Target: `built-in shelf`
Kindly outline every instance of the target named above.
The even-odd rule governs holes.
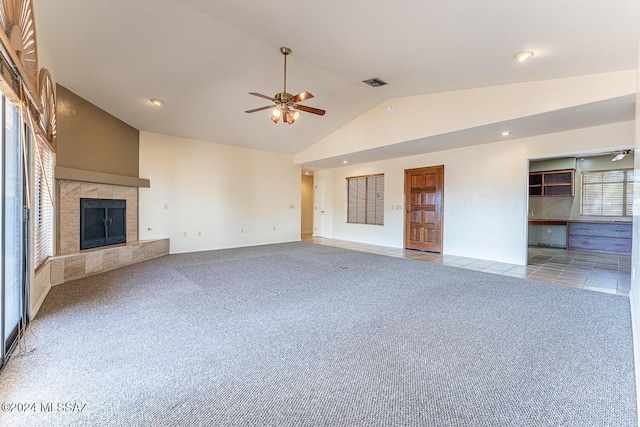
[[[570,169],[568,170],[564,170],[537,172],[531,172],[529,175],[529,196],[541,196],[570,197],[574,196],[574,180],[575,170]]]

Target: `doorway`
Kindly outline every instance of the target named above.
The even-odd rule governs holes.
[[[306,171],[302,176],[301,181],[301,238],[303,239],[310,238],[313,234],[313,223],[314,201],[314,193],[313,189],[314,185],[313,180],[314,180],[313,175]]]
[[[326,211],[325,202],[325,180],[320,180],[315,182],[314,189],[314,225],[313,236],[320,237],[325,237],[325,209]]]
[[[406,249],[412,249],[442,253],[442,238],[444,182],[444,165],[405,170],[405,222],[404,245]]]

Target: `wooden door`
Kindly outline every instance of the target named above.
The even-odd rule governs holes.
[[[444,165],[415,169],[405,170],[405,248],[421,250],[441,253],[442,249],[443,198],[444,178]]]

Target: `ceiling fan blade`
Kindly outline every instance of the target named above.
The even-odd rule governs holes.
[[[291,102],[296,103],[315,97],[310,93],[305,91],[293,96],[290,100]]]
[[[294,109],[302,111],[311,113],[322,116],[327,112],[324,110],[315,108],[301,105],[294,105]]]
[[[272,97],[258,93],[252,92],[253,93],[249,93],[249,94],[262,98],[267,99],[273,101],[275,101],[276,100]]]
[[[276,106],[275,104],[273,105],[267,106],[254,109],[250,110],[246,110],[245,113],[251,113],[268,109],[277,107]]]

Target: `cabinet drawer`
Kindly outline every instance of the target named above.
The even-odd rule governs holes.
[[[631,223],[621,223],[617,224],[611,223],[599,223],[577,222],[570,222],[569,225],[568,232],[570,236],[594,236],[607,237],[631,239],[632,235],[632,227]]]
[[[602,237],[594,236],[569,236],[569,250],[588,251],[610,253],[631,253],[632,239]]]

